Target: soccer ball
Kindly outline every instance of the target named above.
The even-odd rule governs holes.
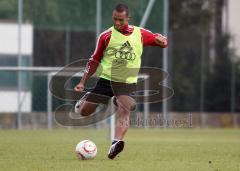
[[[79,142],[76,147],[76,151],[75,149],[78,158],[83,160],[87,160],[92,159],[96,156],[97,152],[97,147],[92,141],[88,140],[84,140],[80,142]]]

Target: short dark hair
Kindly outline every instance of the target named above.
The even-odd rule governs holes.
[[[124,4],[117,4],[114,9],[115,10],[118,12],[124,12],[125,11],[127,16],[129,16],[129,13],[128,6]]]

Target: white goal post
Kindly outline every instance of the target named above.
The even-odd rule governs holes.
[[[0,67],[0,72],[17,72],[15,73],[22,72],[35,72],[46,73],[47,79],[48,80],[47,83],[49,86],[49,83],[52,77],[59,71],[63,69],[63,67],[14,67],[6,67],[2,66],[4,67]],[[50,131],[53,127],[53,121],[52,114],[53,116],[52,107],[52,97],[51,93],[48,88],[47,91],[47,126]],[[115,115],[112,115],[110,119],[110,138],[114,137],[115,121]],[[147,78],[150,76],[145,74],[141,74],[140,73],[139,78],[143,79],[144,83],[144,90],[148,90],[149,86],[149,81]],[[149,103],[144,103],[143,106],[143,113],[144,121],[148,119],[149,109]],[[19,107],[17,113],[17,123],[22,123],[22,114],[21,107]],[[148,97],[149,91],[144,91],[145,100],[148,101]],[[73,77],[79,76],[80,78],[82,75],[82,73],[80,71],[79,73],[74,75]],[[147,122],[144,122],[144,127],[147,128]],[[21,98],[18,102],[18,105],[22,104],[21,103]],[[20,95],[21,91],[22,90],[17,90]],[[76,68],[73,68],[74,71],[76,71]]]

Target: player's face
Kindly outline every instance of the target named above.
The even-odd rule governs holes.
[[[123,29],[126,24],[128,24],[129,18],[126,13],[126,11],[120,12],[116,12],[118,11],[114,10],[112,16],[113,23],[115,28],[116,29],[120,31]]]

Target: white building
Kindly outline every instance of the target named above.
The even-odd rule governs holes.
[[[237,56],[239,56],[240,58],[240,21],[240,1],[238,0],[227,0],[228,6],[227,4],[228,12],[228,30],[231,34],[232,38],[231,43],[231,47],[232,47],[236,50]]]
[[[33,48],[33,26],[30,24],[23,24],[21,27],[21,49],[19,49],[19,39],[18,24],[16,23],[4,22],[0,22],[0,66],[18,66],[18,57],[19,51],[21,51],[22,57],[22,65],[27,66],[31,65]],[[17,72],[2,72],[1,70],[0,75],[1,79],[0,80],[0,112],[18,112],[18,105]],[[26,72],[22,74],[25,75],[23,79],[23,84],[24,90],[21,94],[21,99],[23,99],[22,104],[21,111],[26,112],[31,111],[31,103],[32,99],[30,90],[26,88],[27,83],[26,79]]]

